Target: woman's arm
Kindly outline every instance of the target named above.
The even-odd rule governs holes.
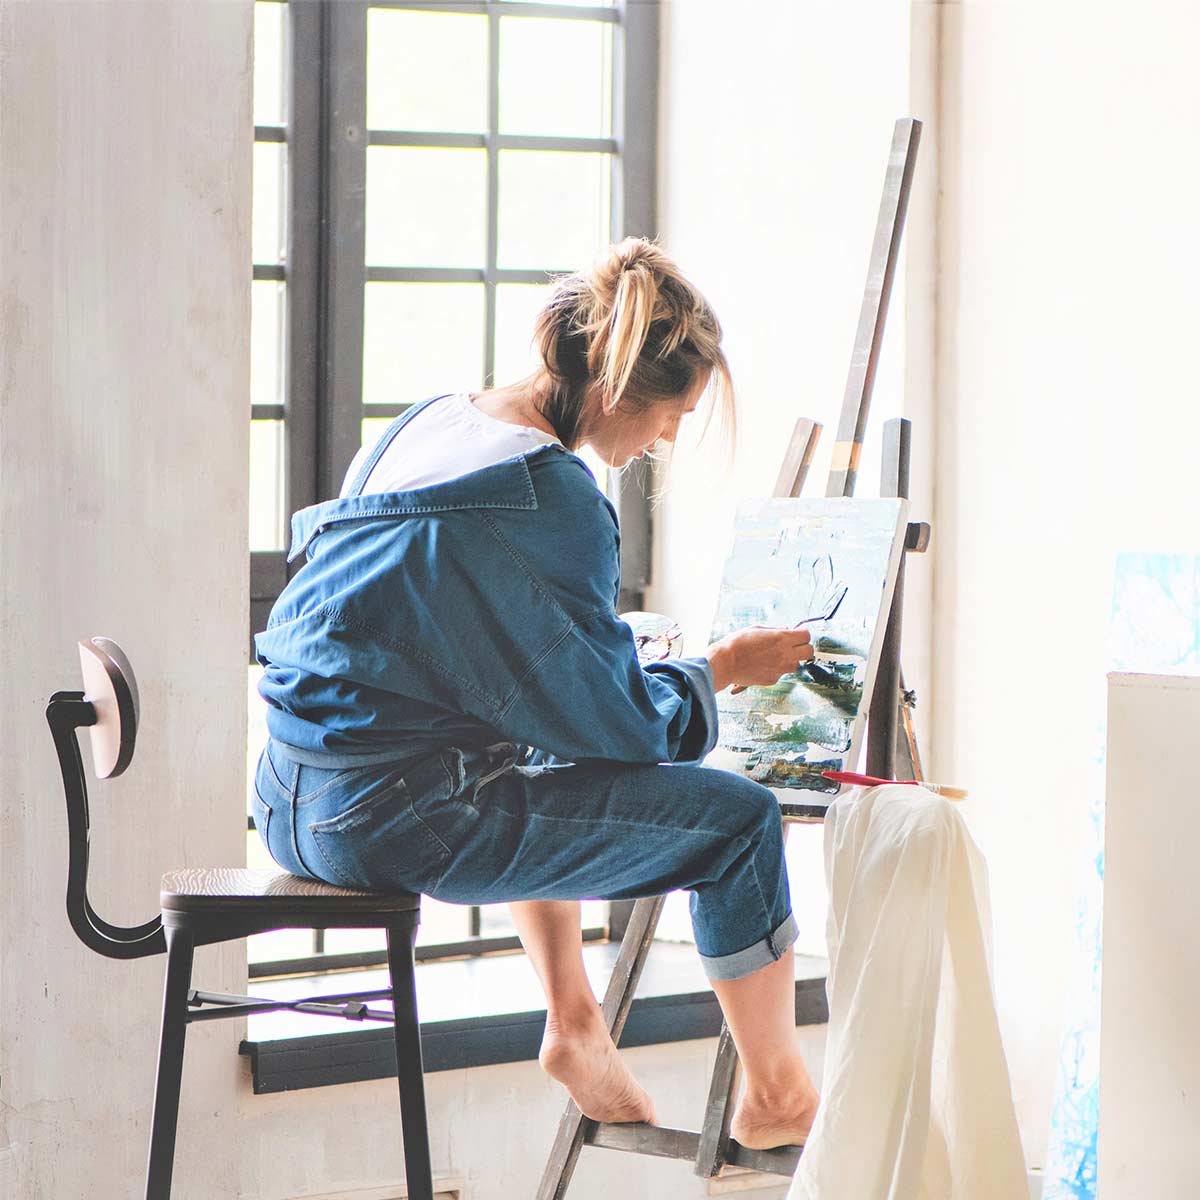
[[[707,658],[674,659],[641,667],[631,629],[612,612],[599,612],[573,623],[568,633],[527,672],[498,722],[501,733],[566,761],[607,760],[636,763],[700,761],[716,744],[717,718],[712,669]]]

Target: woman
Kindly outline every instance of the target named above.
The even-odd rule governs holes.
[[[559,280],[535,327],[541,367],[520,383],[479,394],[435,397],[407,411],[352,465],[340,498],[295,514],[291,558],[309,557],[281,595],[256,645],[271,737],[257,769],[256,822],[271,856],[289,871],[341,885],[407,889],[459,904],[509,902],[515,925],[546,993],[548,1018],[539,1061],[593,1120],[654,1121],[653,1104],[616,1053],[583,969],[579,899],[624,899],[689,888],[697,946],[739,1051],[747,1085],[731,1126],[740,1143],[758,1149],[805,1140],[818,1100],[795,1040],[791,912],[777,803],[767,789],[743,777],[698,765],[717,740],[715,693],[730,685],[771,684],[813,653],[806,631],[752,628],[718,641],[702,656],[639,666],[630,629],[615,614],[619,582],[617,515],[574,449],[585,444],[616,469],[674,436],[711,382],[729,411],[732,392],[718,324],[706,302],[658,246],[628,238],[585,273]]]

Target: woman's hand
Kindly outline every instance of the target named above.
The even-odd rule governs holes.
[[[801,662],[810,661],[814,656],[810,632],[804,629],[752,626],[731,634],[710,646],[707,651],[714,678],[714,690],[719,692],[734,684],[736,693],[751,685],[768,686],[777,682],[781,676],[795,671]]]

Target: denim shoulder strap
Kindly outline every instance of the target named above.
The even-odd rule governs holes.
[[[435,396],[415,404],[397,417],[381,436],[372,451],[362,464],[346,496],[351,497],[359,496],[370,474],[388,448],[395,437],[407,422],[430,405],[454,393]]]

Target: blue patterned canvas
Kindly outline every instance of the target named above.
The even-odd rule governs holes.
[[[1103,897],[1104,756],[1105,730],[1099,727],[1089,772],[1089,825],[1085,848],[1086,860],[1076,920],[1076,938],[1068,992],[1067,1021],[1061,1049],[1042,1200],[1096,1200],[1097,1172],[1102,901]],[[1200,675],[1200,556],[1129,553],[1117,557],[1110,628],[1110,670],[1124,672]]]

